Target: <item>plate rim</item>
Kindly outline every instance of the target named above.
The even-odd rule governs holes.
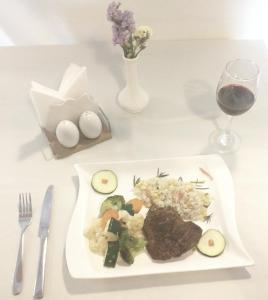
[[[224,269],[228,269],[251,266],[255,264],[254,260],[252,258],[247,251],[241,239],[238,229],[235,212],[235,207],[234,203],[235,197],[232,175],[227,165],[224,160],[220,155],[216,154],[208,154],[206,155],[195,155],[189,156],[169,157],[149,159],[122,160],[114,161],[89,162],[75,163],[73,166],[76,171],[79,178],[79,185],[76,202],[68,228],[66,240],[65,245],[65,257],[67,265],[68,270],[72,278],[79,279],[107,279],[127,277],[144,276],[162,274],[181,273],[186,272],[203,271]],[[93,165],[93,166],[109,164],[117,164],[138,163],[158,161],[183,160],[188,159],[200,159],[205,161],[215,159],[219,161],[224,168],[228,175],[232,189],[233,206],[232,210],[233,210],[234,217],[232,219],[238,244],[243,252],[245,263],[227,264],[223,267],[214,266],[209,265],[209,267],[205,268],[192,269],[184,270],[167,270],[161,271],[155,270],[147,271],[141,270],[136,273],[119,273],[117,274],[113,273],[99,274],[95,272],[94,275],[88,275],[82,274],[76,271],[71,262],[72,260],[70,257],[70,240],[70,234],[73,224],[75,220],[75,215],[79,208],[82,202],[81,200],[82,194],[81,189],[82,191],[81,185],[82,167],[87,166]]]

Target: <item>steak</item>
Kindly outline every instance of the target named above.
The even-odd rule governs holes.
[[[143,231],[147,241],[146,248],[151,257],[156,260],[166,260],[177,257],[190,250],[197,245],[202,234],[202,230],[199,226],[192,222],[185,222],[173,207],[162,207],[152,206],[148,212],[144,222]]]

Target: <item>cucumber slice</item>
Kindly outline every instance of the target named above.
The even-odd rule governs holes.
[[[211,257],[215,257],[223,253],[224,249],[225,249],[226,243],[225,239],[223,235],[220,231],[213,229],[208,229],[202,236],[199,241],[197,245],[197,250],[198,248],[199,252],[207,256]]]
[[[104,265],[105,267],[109,267],[114,268],[116,264],[119,252],[119,241],[110,241],[112,242],[108,242],[108,246],[105,258]]]
[[[118,183],[117,177],[115,173],[113,171],[109,170],[101,170],[93,174],[92,178],[91,183],[92,188],[97,192],[103,194],[109,194],[116,190]]]

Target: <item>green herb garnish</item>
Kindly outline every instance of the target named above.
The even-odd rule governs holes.
[[[139,184],[141,180],[140,177],[136,178],[135,174],[133,180],[133,184],[134,188],[137,184]]]
[[[210,222],[213,214],[212,212],[211,214],[206,216],[205,218],[204,216],[204,221],[208,223]]]
[[[191,183],[196,184],[198,185],[203,184],[206,182],[204,181],[199,181],[197,178],[196,181],[191,181]]]
[[[169,174],[164,172],[160,172],[160,170],[158,167],[157,172],[157,177],[161,178],[169,176]]]

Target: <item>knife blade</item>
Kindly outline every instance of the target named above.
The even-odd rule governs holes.
[[[34,295],[32,295],[36,298],[43,298],[44,292],[45,267],[46,257],[47,242],[47,238],[49,233],[49,227],[50,223],[51,211],[53,195],[53,190],[54,188],[51,184],[47,189],[43,202],[42,207],[40,220],[38,236],[40,237],[40,250],[38,262],[38,266],[36,280],[34,290]]]
[[[50,219],[51,213],[52,201],[53,191],[53,187],[51,184],[47,189],[46,194],[45,194],[42,206],[40,221],[39,228],[39,234],[38,232],[39,237],[46,236],[48,236],[49,230]]]

